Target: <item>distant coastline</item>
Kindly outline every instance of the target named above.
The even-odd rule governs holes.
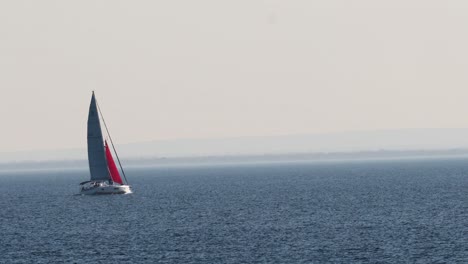
[[[128,160],[144,160],[165,158],[172,160],[179,160],[183,157],[208,157],[217,159],[230,159],[242,156],[242,160],[249,156],[255,158],[282,159],[286,157],[313,159],[368,158],[394,156],[408,156],[459,155],[468,153],[468,128],[428,128],[426,129],[410,129],[367,131],[355,131],[320,134],[288,135],[278,136],[253,136],[224,138],[163,140],[128,143],[116,145],[120,158]],[[87,160],[87,152],[84,138],[80,148],[71,148],[40,150],[18,150],[12,151],[0,150],[0,163],[5,163],[29,161],[81,160]]]
[[[465,148],[461,149],[431,150],[386,150],[370,151],[348,152],[326,152],[304,153],[271,154],[257,155],[224,155],[202,156],[180,157],[156,157],[134,158],[124,159],[123,161],[126,167],[170,166],[199,165],[234,164],[265,163],[264,162],[274,163],[289,162],[316,162],[339,161],[355,161],[378,160],[407,159],[455,158],[468,158],[468,149]],[[63,169],[88,170],[87,160],[56,160],[24,161],[6,162],[0,163],[0,171],[44,170],[51,169]]]

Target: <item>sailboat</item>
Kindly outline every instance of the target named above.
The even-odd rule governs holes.
[[[114,146],[106,124],[99,107],[93,90],[89,111],[87,127],[87,136],[88,158],[90,174],[90,180],[80,183],[80,193],[88,195],[107,194],[125,194],[132,193],[132,189],[127,180],[121,163]],[[110,147],[106,140],[104,140],[101,128],[100,115],[105,127],[118,162],[123,176],[124,176],[125,182],[123,181],[112,155]]]

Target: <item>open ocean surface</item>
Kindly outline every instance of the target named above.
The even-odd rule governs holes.
[[[77,196],[79,182],[89,179],[87,170],[10,172],[0,172],[0,263],[468,263],[468,160],[450,159],[446,160],[424,160],[310,163],[299,163],[137,168],[127,168],[127,175],[136,193],[129,195],[99,196]]]

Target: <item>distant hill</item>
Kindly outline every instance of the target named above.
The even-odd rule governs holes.
[[[454,149],[450,150],[425,150],[384,151],[344,152],[316,153],[302,153],[280,154],[256,155],[207,156],[191,157],[155,158],[138,158],[122,159],[126,168],[139,167],[178,166],[190,166],[246,164],[271,163],[310,162],[340,162],[363,161],[379,161],[385,160],[389,161],[397,159],[458,159],[462,158],[468,160],[468,149]],[[80,160],[60,160],[34,161],[0,162],[0,171],[17,171],[40,170],[88,170],[88,163],[86,159]]]
[[[468,128],[458,128],[454,129],[417,129],[345,132],[339,133],[261,137],[248,137],[213,139],[188,139],[146,142],[117,145],[121,157],[127,159],[135,159],[173,157],[231,156],[242,155],[255,155],[301,153],[354,152],[386,150],[433,150],[456,149],[468,149]],[[23,152],[0,153],[0,162],[18,161],[69,160],[83,160],[87,158],[85,146],[81,149],[63,150],[51,150]]]

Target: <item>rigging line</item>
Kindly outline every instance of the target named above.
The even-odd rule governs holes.
[[[107,126],[105,121],[101,110],[97,101],[96,99],[96,104],[102,119],[108,135],[112,146],[114,151],[123,175],[128,186],[129,184],[129,183],[126,177],[126,175],[122,166],[118,155],[113,142],[112,138],[110,134]]]

